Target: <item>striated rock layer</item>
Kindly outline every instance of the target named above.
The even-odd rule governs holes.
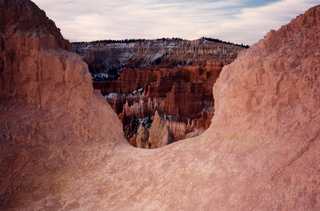
[[[145,67],[156,66],[160,68],[172,68],[178,66],[199,66],[204,64],[208,60],[213,59],[220,62],[226,62],[230,63],[243,49],[249,46],[237,45],[216,40],[205,38],[190,41],[178,38],[164,39],[150,40],[134,40],[112,41],[105,40],[101,41],[88,42],[72,43],[73,52],[77,53],[88,63],[90,71],[94,74],[101,73],[105,73],[108,75],[103,75],[108,80],[112,80],[113,77],[117,77],[117,71],[121,71],[123,68],[136,69]]]
[[[32,20],[42,12],[29,0],[0,0],[1,22],[1,80],[0,129],[1,133],[0,164],[0,209],[5,210],[320,210],[320,131],[320,106],[319,53],[320,6],[314,7],[277,31],[271,31],[265,38],[240,55],[236,61],[224,69],[213,90],[216,101],[216,111],[209,129],[200,136],[174,143],[158,149],[146,150],[132,147],[124,139],[120,121],[102,96],[93,92],[87,68],[77,55],[68,52],[59,47],[58,38],[52,34],[57,29],[53,25],[46,31],[44,26],[50,21],[44,17],[42,25],[35,29],[31,24],[27,31],[15,30],[20,19]],[[20,55],[24,43],[29,53],[20,58],[15,64],[5,56],[8,51],[13,55]],[[42,36],[51,35],[56,39],[45,45],[40,41]],[[46,75],[62,78],[43,81]],[[8,11],[17,18],[2,16]],[[60,98],[60,91],[67,94]],[[48,104],[45,96],[51,97]],[[5,45],[15,41],[16,45]],[[24,89],[14,89],[17,85]]]

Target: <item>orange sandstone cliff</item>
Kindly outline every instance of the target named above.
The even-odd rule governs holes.
[[[1,146],[0,151],[0,209],[5,210],[320,210],[320,111],[319,52],[320,6],[314,7],[278,30],[269,32],[264,39],[240,54],[234,63],[224,68],[213,89],[215,100],[215,115],[208,130],[196,138],[183,140],[158,149],[140,149],[130,146],[124,138],[121,125],[117,116],[99,93],[93,91],[87,65],[75,54],[68,52],[68,43],[62,38],[54,24],[30,0],[0,0],[0,59],[1,98],[0,111]]]

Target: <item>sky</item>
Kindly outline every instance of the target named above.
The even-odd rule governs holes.
[[[64,37],[72,42],[77,41],[89,41],[111,39],[145,39],[168,38],[177,37],[191,40],[206,37],[214,38],[239,44],[251,45],[263,38],[266,33],[272,29],[277,30],[283,25],[288,23],[297,16],[303,13],[312,6],[319,4],[319,0],[197,0],[97,0],[93,1],[89,0],[33,0],[40,8],[44,10],[49,18],[53,20],[60,29]]]

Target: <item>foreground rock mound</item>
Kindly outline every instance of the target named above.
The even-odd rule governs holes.
[[[56,195],[55,191],[68,186],[68,181],[75,181],[81,171],[89,166],[93,167],[95,162],[100,162],[111,154],[112,146],[116,143],[127,142],[123,137],[122,126],[116,115],[100,94],[93,91],[91,76],[86,65],[78,55],[68,52],[72,46],[63,38],[53,22],[46,17],[44,12],[39,9],[35,4],[27,0],[0,0],[0,7],[0,145],[0,210],[58,210],[63,208],[67,210],[79,207],[79,203],[72,200],[67,203],[60,201],[60,196]],[[99,156],[99,147],[105,148],[104,155]]]
[[[265,38],[240,55],[235,62],[223,70],[214,88],[216,103],[216,112],[209,129],[199,137],[178,142],[153,150],[145,150],[132,147],[125,141],[119,120],[101,95],[93,93],[86,66],[77,56],[62,49],[57,37],[51,34],[57,29],[52,25],[52,31],[30,26],[26,32],[16,29],[20,19],[32,20],[35,14],[44,14],[29,0],[0,0],[0,15],[10,10],[17,18],[6,17],[1,23],[1,80],[0,129],[1,133],[0,164],[0,209],[5,210],[227,210],[320,210],[320,131],[320,115],[319,48],[320,6],[314,7],[277,31],[271,31]],[[42,36],[54,36],[51,44],[56,48],[49,48],[40,41]],[[11,62],[21,51],[23,45],[28,54],[19,57],[20,63]],[[44,80],[46,75],[62,78]],[[43,18],[44,26],[50,20]],[[11,52],[11,57],[5,56],[7,52]],[[16,45],[5,45],[14,41]],[[59,96],[62,92],[66,98]]]

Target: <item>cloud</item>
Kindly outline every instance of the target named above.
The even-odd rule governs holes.
[[[34,0],[34,2],[47,12],[47,15],[56,22],[57,26],[62,30],[63,36],[72,41],[87,41],[105,39],[148,38],[148,39],[166,37],[179,37],[189,39],[195,39],[203,36],[216,38],[237,43],[252,44],[260,39],[271,29],[276,29],[312,6],[316,5],[318,0],[283,0],[279,1],[245,0],[241,1],[237,0],[202,0],[198,1],[192,0],[187,1],[183,0],[153,0],[149,1],[141,0],[120,0],[116,1],[106,0],[97,0],[93,2],[85,0]]]
[[[309,8],[316,5],[317,1],[313,0],[282,0],[284,1],[275,2],[271,4],[260,7],[254,8],[246,8],[242,9],[240,13],[236,14],[233,18],[225,20],[219,27],[214,35],[214,36],[223,37],[227,40],[231,40],[238,43],[245,43],[252,44],[263,38],[266,33],[272,29],[278,30],[282,25],[287,24],[290,20],[303,13]]]

